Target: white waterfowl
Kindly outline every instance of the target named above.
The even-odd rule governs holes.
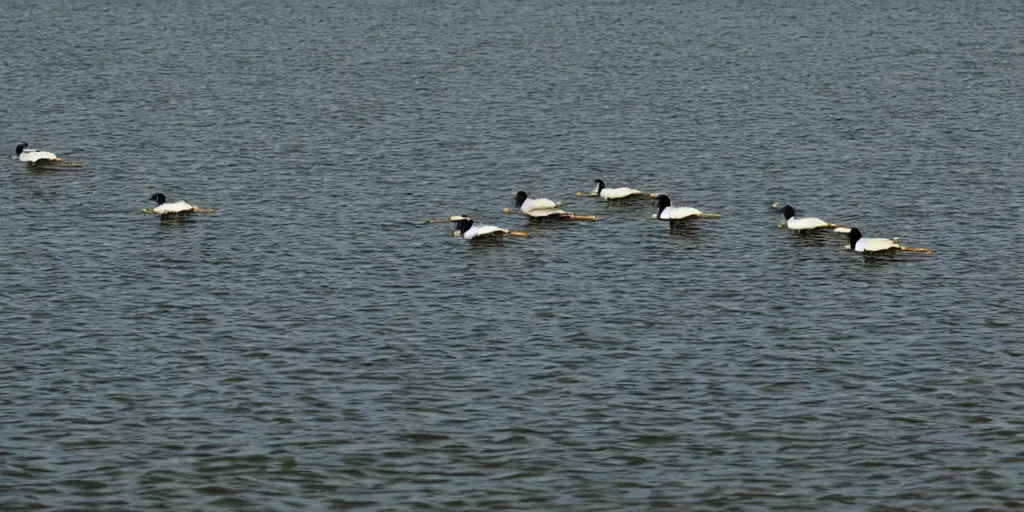
[[[22,142],[16,146],[15,153],[19,160],[31,164],[53,162],[64,162],[64,160],[52,152],[30,149],[27,147],[27,143]]]
[[[850,228],[846,226],[842,226],[828,222],[819,218],[809,217],[799,218],[795,217],[795,209],[788,204],[783,207],[784,222],[779,227],[785,226],[788,229],[800,232],[812,231],[827,228],[832,229],[836,232],[845,233],[850,233]]]
[[[517,210],[513,210],[509,208],[504,208],[501,213],[508,213],[524,215],[533,219],[558,219],[580,221],[597,221],[597,216],[577,215],[571,212],[567,212],[559,208],[534,209],[527,211]]]
[[[155,193],[149,199],[157,202],[157,206],[151,209],[144,210],[145,213],[152,213],[159,214],[163,216],[183,216],[195,212],[212,213],[213,209],[203,209],[181,200],[173,203],[167,203],[165,194],[160,193]]]
[[[918,252],[928,254],[932,253],[930,249],[922,248],[913,248],[900,245],[898,238],[863,238],[860,230],[854,227],[850,229],[848,236],[850,243],[849,248],[856,252],[869,253],[877,253],[891,251],[899,251]]]
[[[658,208],[658,213],[652,215],[652,218],[670,221],[676,221],[694,218],[719,218],[720,214],[706,214],[699,210],[691,207],[675,207],[671,206],[671,201],[669,197],[663,193],[654,197]]]
[[[519,191],[516,195],[514,203],[514,207],[525,213],[535,210],[552,210],[557,209],[562,206],[562,203],[558,203],[546,198],[529,198],[527,193],[524,191]]]
[[[499,238],[504,235],[527,236],[527,233],[519,231],[514,231],[499,227],[490,225],[475,225],[473,220],[466,216],[453,216],[449,219],[455,223],[455,230],[453,234],[461,237],[467,240],[490,238]]]
[[[517,209],[504,208],[501,213],[512,213],[524,215],[534,219],[552,218],[570,220],[593,221],[597,220],[595,216],[586,216],[578,215],[565,211],[561,209],[562,203],[557,203],[545,198],[534,199],[528,198],[528,194],[523,191],[519,191],[516,196],[514,204]]]
[[[595,188],[589,195],[596,196],[606,200],[614,200],[625,199],[636,196],[643,195],[650,195],[641,191],[628,187],[610,188],[606,188],[603,180],[598,179],[594,180],[596,185]],[[578,192],[576,196],[582,196],[582,192]]]

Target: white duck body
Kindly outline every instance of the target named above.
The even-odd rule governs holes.
[[[833,225],[819,218],[809,217],[801,218],[792,217],[786,220],[786,227],[791,230],[795,230],[799,231],[806,230],[812,230],[830,227],[834,226]]]
[[[473,225],[463,233],[462,237],[467,240],[471,240],[478,237],[482,237],[490,235],[503,234],[508,233],[508,230],[500,227],[489,225],[483,225],[479,226]]]
[[[153,209],[153,213],[164,214],[169,214],[186,212],[190,212],[195,210],[194,206],[184,201],[179,201],[172,203],[164,203],[159,205]]]
[[[537,218],[541,218],[551,216],[555,216],[564,215],[567,213],[565,211],[559,208],[555,208],[551,207],[553,208],[549,208],[526,210],[522,210],[522,213],[530,217]]]
[[[652,215],[652,217],[664,220],[680,220],[701,215],[703,213],[699,210],[691,207],[674,207],[670,206],[661,210],[658,214]]]
[[[898,244],[891,239],[881,238],[859,238],[852,249],[857,252],[877,252],[890,250],[899,248]]]
[[[51,152],[28,149],[25,149],[19,156],[19,161],[30,163],[36,163],[40,161],[60,161],[61,159]]]
[[[545,210],[556,209],[557,207],[555,202],[546,198],[529,198],[524,201],[520,207],[520,211],[524,213],[528,213],[535,210]]]
[[[623,199],[635,195],[643,194],[641,191],[627,187],[613,188],[615,189],[602,188],[598,194],[600,198],[608,200]]]
[[[62,162],[63,160],[53,153],[47,151],[43,151],[27,148],[27,143],[24,142],[16,146],[15,152],[19,160],[30,164],[34,164],[41,161],[49,161]]]

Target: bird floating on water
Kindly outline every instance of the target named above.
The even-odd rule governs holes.
[[[527,236],[526,232],[510,230],[492,225],[475,225],[473,220],[469,216],[452,216],[449,220],[455,223],[455,230],[452,235],[461,237],[467,240],[500,238],[504,235],[523,236]]]
[[[214,212],[214,209],[204,209],[181,200],[171,203],[166,203],[166,196],[162,193],[155,193],[149,199],[157,202],[157,207],[141,210],[145,213],[161,214],[161,218],[179,218],[187,216],[193,212],[208,213]]]
[[[587,195],[596,196],[606,200],[614,200],[625,199],[637,196],[646,195],[654,198],[654,196],[632,188],[628,187],[610,188],[606,188],[603,180],[598,179],[594,180],[596,185],[594,190]],[[584,196],[583,192],[577,192],[575,196]]]
[[[802,232],[806,232],[826,228],[831,228],[834,232],[845,233],[849,233],[851,228],[847,226],[843,226],[825,221],[819,218],[809,217],[799,218],[795,217],[795,209],[789,205],[785,205],[782,209],[784,218],[784,222],[779,224],[779,227],[785,227],[791,230]]]
[[[544,209],[542,210],[556,209],[561,207],[564,203],[558,203],[546,198],[529,198],[528,194],[524,191],[518,191],[515,197],[514,203],[514,207],[525,213],[530,211]]]
[[[499,238],[501,235],[528,236],[527,232],[509,230],[507,229],[489,225],[476,225],[470,216],[465,214],[461,215],[453,215],[444,219],[427,219],[426,223],[455,222],[455,230],[451,235],[461,237],[467,240],[486,238],[487,239]]]
[[[519,191],[516,196],[514,204],[517,209],[504,208],[501,213],[515,213],[524,215],[535,219],[548,218],[552,218],[568,220],[593,221],[597,220],[595,216],[588,216],[578,215],[565,211],[561,209],[562,203],[556,203],[550,199],[542,198],[533,199],[528,197],[527,193],[523,191]]]
[[[28,144],[23,142],[16,146],[15,151],[15,155],[20,161],[25,162],[30,165],[39,165],[43,164],[60,165],[72,167],[80,167],[83,165],[78,162],[68,162],[51,152],[27,148]]]
[[[671,201],[669,197],[663,193],[654,197],[658,208],[658,213],[652,215],[653,218],[661,220],[676,221],[693,218],[720,218],[720,214],[706,213],[691,207],[675,207],[671,206]]]
[[[502,213],[520,214],[535,219],[558,219],[578,221],[597,221],[597,216],[577,215],[571,212],[567,212],[559,208],[539,209],[535,209],[527,211],[517,210],[513,210],[509,208],[503,208]]]
[[[899,238],[863,238],[859,228],[851,227],[848,235],[850,244],[849,248],[856,252],[869,253],[881,253],[891,251],[900,251],[915,252],[931,254],[931,249],[906,247],[899,244]]]

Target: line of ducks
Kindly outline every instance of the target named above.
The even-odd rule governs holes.
[[[898,238],[864,238],[859,229],[849,226],[842,226],[813,217],[797,218],[793,206],[786,205],[781,208],[785,220],[779,226],[801,233],[827,229],[848,235],[851,250],[864,253],[875,253],[897,251],[931,253],[930,249],[906,247],[899,244]],[[720,214],[705,213],[695,208],[672,206],[670,198],[666,194],[653,195],[630,187],[607,188],[602,179],[596,179],[594,189],[588,195],[608,201],[621,201],[643,196],[653,198],[659,211],[651,217],[659,220],[678,222],[699,219],[720,218]],[[519,214],[536,219],[549,218],[576,221],[597,221],[596,216],[577,215],[562,209],[563,203],[558,203],[546,198],[532,198],[524,191],[518,191],[514,201],[515,209],[505,208],[501,212]],[[490,225],[477,225],[469,215],[455,215],[445,219],[430,219],[426,222],[455,222],[454,235],[469,240],[499,237],[504,235],[527,236],[527,232],[510,230]],[[162,220],[179,220],[187,217],[194,212],[213,213],[213,209],[205,209],[181,200],[169,204],[164,194],[156,193],[149,198],[157,203],[155,208],[142,209],[143,213],[160,214]],[[15,155],[19,160],[33,166],[66,164],[72,166],[82,166],[77,162],[68,162],[51,152],[27,148],[29,144],[22,142],[15,147]],[[584,192],[576,192],[577,197],[585,196]],[[777,202],[772,208],[778,208]]]
[[[15,157],[20,161],[25,162],[29,167],[44,168],[83,167],[82,162],[70,162],[49,151],[38,150],[29,148],[27,143],[22,142],[15,147]],[[149,199],[157,203],[156,207],[143,209],[143,213],[159,214],[162,221],[181,220],[187,218],[192,212],[213,213],[214,209],[204,209],[181,200],[169,204],[164,193],[155,193]]]
[[[847,234],[850,244],[848,248],[856,252],[867,253],[883,253],[893,251],[903,251],[930,254],[930,249],[901,246],[898,238],[864,238],[858,228],[836,224],[814,217],[797,218],[795,209],[788,204],[781,208],[784,219],[779,225],[797,233],[802,234],[823,230]],[[672,206],[670,198],[664,194],[651,194],[629,187],[607,188],[602,180],[597,179],[593,190],[589,193],[577,192],[576,197],[591,196],[608,201],[625,201],[640,197],[652,198],[658,210],[652,218],[672,223],[689,221],[695,219],[709,219],[720,218],[720,214],[703,212],[695,208]],[[535,219],[556,219],[582,221],[596,221],[597,217],[579,215],[562,210],[563,204],[546,198],[531,198],[524,190],[516,193],[514,208],[504,208],[501,212],[519,214]],[[527,236],[527,232],[511,230],[491,225],[477,225],[469,215],[452,215],[445,219],[428,219],[426,223],[453,222],[455,227],[452,235],[468,240],[500,238],[505,235],[518,236]],[[779,205],[775,202],[772,209],[779,209]]]

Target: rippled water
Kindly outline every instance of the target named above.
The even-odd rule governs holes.
[[[552,2],[136,2],[0,3],[0,142],[5,152],[21,140],[87,164],[76,171],[29,171],[13,159],[0,163],[0,508],[80,510],[436,509],[440,510],[1007,509],[1024,507],[1022,220],[1024,9],[1013,1],[651,2],[556,0]],[[832,235],[800,239],[776,228],[772,201],[792,202],[802,213],[857,225],[869,236],[893,236],[936,253],[865,261]],[[615,207],[571,195],[596,179],[671,195],[676,203],[723,214],[678,231],[651,220],[648,201]],[[499,213],[518,189],[568,202],[567,209],[601,218],[590,224],[533,224]],[[529,238],[470,245],[421,220],[455,213],[531,232]],[[156,190],[218,211],[168,226],[139,213]]]

